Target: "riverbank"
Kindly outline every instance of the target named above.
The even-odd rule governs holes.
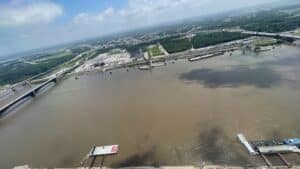
[[[269,168],[267,166],[253,167],[247,167],[231,166],[213,165],[208,165],[204,166],[171,166],[153,167],[123,167],[118,169],[265,169]],[[14,167],[13,169],[43,169],[41,168],[31,168],[27,165],[23,166]],[[287,169],[289,168],[285,166],[273,166],[273,169]],[[57,169],[90,169],[87,167],[80,167],[78,168],[54,168]],[[300,166],[294,166],[290,168],[289,169],[300,169]],[[102,167],[102,169],[114,169],[112,168]],[[100,169],[100,167],[94,167],[91,169]],[[47,168],[42,168],[45,169]]]
[[[12,97],[7,98],[2,96],[13,95],[20,95],[20,93],[25,93],[28,89],[27,90],[28,85],[23,84],[38,84],[46,81],[50,78],[59,74],[67,69],[72,69],[72,67],[76,67],[76,69],[68,74],[71,75],[75,75],[75,76],[90,72],[101,72],[110,71],[115,69],[132,67],[136,66],[147,65],[149,61],[147,59],[135,60],[131,58],[129,53],[124,50],[118,50],[118,53],[109,52],[98,55],[94,58],[88,59],[85,61],[77,61],[74,66],[67,67],[63,66],[58,68],[57,70],[54,68],[47,72],[32,77],[24,81],[9,85],[4,86],[0,86],[0,101],[4,99],[5,104],[16,97]],[[201,48],[170,54],[166,52],[160,57],[156,57],[151,59],[152,62],[164,62],[167,60],[172,60],[185,59],[198,56],[221,52],[231,52],[235,50],[243,50],[243,46],[250,46],[259,42],[269,42],[265,39],[269,40],[273,38],[252,37],[248,37],[250,38],[240,40],[236,40],[228,42]],[[80,59],[84,59],[83,54],[87,53],[84,53],[77,56],[67,63],[71,63],[75,60]],[[102,62],[108,63],[103,66],[100,66]],[[264,44],[269,47],[274,44]],[[34,78],[41,76],[38,80]],[[17,94],[13,90],[18,90]],[[265,49],[260,49],[261,51],[265,51]],[[88,55],[92,55],[94,54],[86,54]]]
[[[0,148],[4,155],[0,160],[1,169],[13,168],[13,166],[27,164],[34,166],[42,166],[46,168],[77,166],[82,158],[93,145],[112,144],[120,144],[120,154],[109,160],[105,161],[105,165],[117,167],[131,165],[179,165],[204,163],[208,164],[224,164],[236,166],[260,166],[265,164],[260,157],[250,157],[235,137],[237,133],[244,133],[251,140],[277,139],[299,137],[299,107],[297,103],[300,97],[300,92],[294,88],[299,87],[298,77],[299,49],[291,46],[284,45],[274,49],[274,52],[263,52],[258,54],[251,52],[247,52],[243,55],[241,50],[198,62],[189,62],[185,60],[178,60],[166,66],[158,67],[152,71],[140,71],[136,68],[114,70],[110,73],[90,73],[80,76],[76,79],[68,76],[56,85],[55,89],[28,101],[21,111],[12,113],[1,121],[0,136]],[[295,165],[300,164],[298,156],[286,159]],[[270,159],[276,166],[278,159]]]

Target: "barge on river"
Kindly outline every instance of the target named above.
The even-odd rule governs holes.
[[[280,140],[269,140],[251,141],[247,141],[247,140],[243,134],[238,134],[237,137],[239,141],[243,144],[251,156],[252,155],[260,155],[264,160],[269,167],[272,167],[272,164],[267,157],[267,155],[277,155],[281,160],[287,167],[291,167],[291,163],[288,162],[283,155],[283,154],[294,153],[300,154],[300,138],[296,138]]]
[[[213,53],[205,55],[197,56],[189,58],[187,59],[191,62],[196,61],[209,58],[217,56],[222,55],[225,53],[223,52],[216,52],[218,53]]]

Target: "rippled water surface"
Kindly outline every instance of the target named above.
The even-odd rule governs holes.
[[[56,86],[32,100],[27,101],[23,107],[0,121],[0,147],[1,153],[0,164],[1,168],[8,168],[17,165],[27,164],[38,167],[50,167],[79,166],[80,159],[95,145],[120,144],[120,152],[117,156],[106,158],[105,165],[116,166],[149,165],[171,165],[212,163],[238,165],[257,165],[262,163],[261,159],[250,158],[243,148],[236,140],[236,134],[240,132],[245,134],[249,139],[279,139],[289,137],[300,137],[299,119],[300,115],[300,48],[285,46],[281,46],[274,50],[258,54],[252,53],[243,54],[239,51],[234,52],[232,56],[228,54],[209,59],[191,63],[183,60],[168,63],[167,66],[159,67],[151,71],[141,71],[135,68],[130,68],[128,72],[122,69],[113,71],[111,75],[107,73],[92,73],[80,76],[76,81],[73,76],[61,82]]]

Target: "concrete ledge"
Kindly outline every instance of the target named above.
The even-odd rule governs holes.
[[[208,166],[204,166],[203,169],[245,169],[243,167],[229,166],[225,166],[211,165],[206,165]]]
[[[140,167],[127,167],[117,168],[120,169],[268,169],[268,167],[267,166],[255,167],[247,167],[230,166],[212,165],[207,165],[202,167],[190,166],[171,166],[153,167],[146,167],[148,166]],[[285,166],[273,166],[273,169],[300,169],[300,166],[295,166],[291,168],[289,168]],[[27,165],[23,165],[25,166],[17,166],[12,169],[47,169],[45,168],[31,168]],[[87,167],[80,167],[78,168],[54,168],[57,169],[90,169]],[[100,169],[99,167],[94,167],[91,169]],[[102,169],[112,169],[114,168],[110,168],[104,167]]]
[[[193,166],[162,166],[164,167],[160,167],[160,169],[197,169]]]
[[[159,168],[148,166],[150,167],[144,166],[140,166],[142,167],[127,167],[117,168],[120,169],[159,169]]]
[[[17,166],[12,169],[30,169],[28,165],[23,165],[25,166]]]

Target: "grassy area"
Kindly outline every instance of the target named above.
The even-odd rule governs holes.
[[[294,30],[300,27],[300,17],[299,12],[284,12],[279,8],[275,8],[270,10],[264,10],[256,12],[253,14],[246,13],[241,15],[239,15],[232,17],[226,14],[222,17],[217,18],[213,19],[209,18],[202,21],[197,24],[202,27],[203,30],[221,29],[226,28],[240,27],[240,28],[252,31],[264,32],[268,32],[272,33],[288,31]],[[299,8],[299,5],[294,5],[289,7],[289,9]],[[230,17],[230,20],[226,19]]]
[[[276,39],[270,38],[265,38],[260,40],[259,40],[254,43],[255,46],[259,47],[270,46],[275,45],[280,43],[281,42]]]
[[[163,52],[160,50],[158,45],[155,45],[153,46],[149,48],[148,47],[148,51],[152,57],[154,57],[158,56],[163,55]]]
[[[38,61],[36,61],[36,64],[32,64],[21,61],[15,61],[11,63],[7,64],[4,64],[0,65],[0,85],[3,85],[16,83],[22,81],[31,77],[35,75],[49,71],[66,62],[74,58],[76,55],[70,52],[60,52],[62,53],[57,53],[50,55],[49,54],[45,55],[46,59],[39,57]]]
[[[113,49],[109,51],[110,56],[111,55],[120,54],[122,52],[121,49]]]
[[[234,32],[215,32],[211,33],[201,33],[192,38],[192,43],[194,48],[200,48],[219,44],[236,40],[243,39],[249,37],[249,35],[245,35],[240,33]]]
[[[160,41],[160,42],[165,49],[166,49],[168,53],[173,53],[182,52],[192,48],[192,45],[190,41],[188,40],[190,39],[184,38],[166,38],[168,39],[164,39]]]
[[[151,45],[157,43],[157,41],[151,41],[149,42],[144,42],[139,44],[133,45],[127,45],[121,46],[119,47],[125,49],[133,56],[137,56],[142,52],[148,51],[147,50],[149,45]]]
[[[41,64],[50,63],[55,61],[56,60],[61,60],[66,61],[73,58],[75,55],[70,52],[59,52],[61,53],[57,53],[52,55],[51,56],[44,59],[39,59],[41,60],[36,61],[36,63]]]
[[[254,21],[249,23],[241,26],[241,28],[248,30],[262,32],[270,32],[272,33],[281,32],[293,30],[299,27],[300,25],[300,18],[299,16],[291,17],[291,15],[284,13],[270,13],[272,14],[266,13],[265,16],[258,16],[252,20]],[[259,17],[261,18],[256,18]]]
[[[44,57],[41,57],[37,59],[29,60],[31,61],[39,63],[44,62],[50,59],[58,59],[62,57],[66,57],[67,56],[72,55],[72,52],[68,51],[61,51],[59,52],[58,52],[50,54],[44,55]]]
[[[295,33],[295,35],[300,36],[300,32],[296,32],[298,33]]]

